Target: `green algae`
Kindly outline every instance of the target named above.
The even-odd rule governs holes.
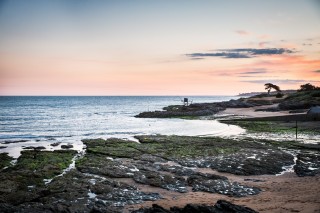
[[[0,170],[11,165],[11,163],[10,163],[14,158],[11,157],[7,154],[9,153],[0,153]]]
[[[237,125],[241,127],[246,129],[249,132],[260,132],[279,133],[291,133],[295,132],[295,129],[291,127],[287,127],[280,124],[280,122],[264,121],[250,121],[242,120],[244,121],[238,120],[220,120],[220,122],[228,124]]]
[[[29,150],[27,151],[22,151],[20,156],[17,161],[17,164],[12,168],[15,170],[20,170],[36,172],[42,174],[44,178],[50,178],[55,175],[60,174],[62,170],[68,167],[71,163],[72,159],[76,153],[76,151],[70,150],[49,151],[41,151]]]

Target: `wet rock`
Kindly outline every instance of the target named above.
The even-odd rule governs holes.
[[[156,156],[149,154],[143,154],[140,156],[138,156],[133,159],[137,160],[146,161],[147,163],[149,162],[153,163],[158,162],[166,162],[168,161],[158,156]]]
[[[17,210],[17,207],[14,206],[7,203],[1,203],[0,201],[0,209],[2,213],[8,213],[17,212],[18,208]]]
[[[107,177],[120,178],[126,178],[131,177],[135,174],[133,173],[139,170],[133,165],[126,165],[124,164],[120,161],[111,159],[106,156],[102,155],[94,155],[89,153],[84,157],[78,161],[76,165],[79,171],[83,173],[89,173],[98,175],[102,175]]]
[[[195,166],[202,168],[211,168],[216,170],[220,172],[226,172],[238,175],[254,175],[273,174],[277,174],[283,171],[283,166],[288,166],[293,164],[293,156],[282,151],[278,150],[271,149],[263,150],[248,149],[243,151],[231,154],[221,156],[213,157],[215,156],[194,159],[190,159],[180,160],[179,162],[181,165],[194,167]]]
[[[43,146],[36,146],[38,147],[30,146],[26,146],[28,147],[23,147],[23,149],[29,149],[38,150],[42,150],[47,149]]]
[[[295,167],[294,165],[294,170],[297,175],[301,177],[306,176],[315,176],[316,174],[320,174],[320,154],[318,153],[300,153],[297,155],[297,159]]]
[[[138,210],[132,211],[132,213],[223,213],[227,212],[232,213],[256,213],[256,211],[250,208],[244,206],[232,204],[233,203],[223,200],[218,200],[216,204],[213,206],[204,205],[192,204],[188,204],[184,207],[182,208],[174,207],[169,210],[165,209],[159,205],[153,204],[151,208],[142,208]]]
[[[124,140],[115,138],[110,138],[106,140],[100,139],[92,139],[82,140],[83,142],[87,147],[87,152],[89,153],[98,154],[102,154],[110,157],[127,158],[133,158],[141,156],[144,153],[139,150],[140,146],[138,143],[131,141]]]
[[[65,145],[61,145],[61,148],[64,149],[69,149],[73,148],[73,145],[72,144],[69,144]]]
[[[78,200],[78,204],[74,203],[70,203],[70,208],[74,210],[86,206],[91,210],[98,209],[102,211],[107,212],[114,207],[122,207],[128,204],[136,204],[145,201],[153,201],[161,198],[158,193],[146,193],[139,191],[136,187],[117,181],[111,179],[98,176],[87,175],[76,171],[72,171],[64,176],[56,179],[48,186],[52,194],[46,197],[45,203],[51,203],[57,200],[65,201],[64,203],[68,204],[72,200]]]
[[[61,142],[56,142],[49,145],[55,147],[61,144]]]
[[[245,178],[244,181],[258,182],[267,182],[265,180],[255,179],[249,178]]]
[[[192,186],[192,190],[195,191],[201,191],[222,194],[237,197],[243,197],[245,196],[258,194],[260,191],[260,189],[254,187],[250,187],[242,185],[236,182],[232,183],[225,177],[216,175],[198,173],[197,175],[193,175],[188,178],[187,181],[190,186]]]
[[[166,174],[162,174],[158,172],[153,171],[140,170],[140,171],[135,173],[133,178],[136,182],[149,185],[158,187],[173,191],[177,191],[178,192],[183,193],[187,192],[186,183],[185,179],[181,177]]]
[[[14,140],[12,141],[6,141],[2,143],[4,144],[17,143],[28,142],[28,140]]]
[[[192,175],[196,173],[194,170],[187,167],[185,167],[177,165],[158,164],[154,164],[154,167],[159,171],[163,171],[170,172],[179,176],[188,176]]]

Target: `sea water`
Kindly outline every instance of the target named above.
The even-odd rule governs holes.
[[[11,96],[0,97],[0,152],[7,152],[14,157],[18,157],[23,147],[30,146],[43,146],[47,149],[51,150],[60,148],[60,146],[55,147],[51,144],[58,142],[62,144],[72,144],[74,149],[81,150],[83,145],[81,140],[87,138],[109,138],[114,137],[118,138],[131,139],[136,135],[149,134],[181,135],[192,136],[225,136],[242,133],[244,130],[236,126],[223,124],[213,120],[156,119],[157,118],[135,118],[134,116],[144,111],[149,111],[160,110],[164,107],[170,105],[181,105],[183,97],[175,96],[120,96],[86,97],[81,96],[73,97],[56,97],[52,96],[46,97],[38,97],[23,96],[21,97]],[[230,96],[196,96],[187,98],[194,103],[225,101],[238,98]]]

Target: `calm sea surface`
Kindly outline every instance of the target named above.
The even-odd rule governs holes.
[[[148,111],[161,110],[164,106],[176,104],[180,104],[183,97],[175,96],[118,96],[96,97],[54,97],[0,97],[0,152],[9,152],[10,155],[17,157],[23,146],[44,146],[49,150],[61,148],[49,146],[53,143],[60,142],[63,144],[72,143],[75,149],[82,150],[82,144],[81,139],[88,138],[108,138],[112,137],[132,139],[133,136],[142,134],[193,135],[203,136],[208,135],[229,135],[244,132],[240,127],[225,125],[213,120],[193,120],[171,119],[154,119],[136,118],[133,116],[144,111]],[[187,97],[195,103],[224,101],[239,97],[225,96],[198,96],[194,97]]]

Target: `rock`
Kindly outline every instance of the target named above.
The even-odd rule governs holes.
[[[135,173],[133,178],[136,182],[149,185],[158,187],[173,191],[177,191],[178,192],[183,193],[187,192],[186,183],[185,179],[181,177],[166,174],[162,174],[158,172],[142,170],[139,170],[141,171]]]
[[[173,105],[166,107],[164,107],[162,111],[143,112],[135,116],[139,118],[161,118],[178,117],[187,118],[195,116],[195,117],[202,116],[209,116],[214,114],[227,108],[246,108],[255,106],[270,105],[275,102],[265,100],[253,99],[248,98],[248,99],[241,98],[239,99],[220,102],[208,103],[195,103],[188,106],[178,105]]]
[[[139,170],[133,165],[125,165],[120,161],[116,160],[112,160],[103,155],[97,155],[89,153],[84,157],[78,161],[76,165],[79,171],[83,173],[87,173],[106,176],[106,177],[121,178],[126,178],[133,177],[134,173],[135,172]]]
[[[26,146],[28,147],[23,147],[23,149],[29,149],[38,150],[42,150],[47,149],[43,146],[37,146],[39,147],[30,146]]]
[[[0,146],[0,150],[1,149],[7,148],[7,146]]]
[[[189,176],[196,173],[195,171],[187,167],[185,167],[177,165],[173,165],[159,164],[155,164],[154,167],[159,171],[163,171],[170,172],[179,176]]]
[[[14,159],[12,157],[7,154],[9,153],[0,153],[0,170],[4,168],[5,167],[10,166],[10,162]]]
[[[61,148],[64,149],[68,149],[73,148],[73,145],[69,144],[65,145],[61,145]]]
[[[192,190],[195,191],[201,191],[222,194],[237,197],[243,197],[249,195],[253,195],[258,194],[261,190],[257,188],[253,187],[248,187],[240,184],[236,182],[233,183],[229,182],[227,178],[222,176],[208,174],[204,174],[198,173],[197,175],[193,175],[188,178],[187,181],[190,186],[192,186]]]
[[[17,143],[28,142],[28,140],[15,140],[13,141],[6,141],[2,143],[4,144]]]
[[[301,177],[306,176],[315,176],[316,174],[320,174],[320,154],[318,153],[300,153],[297,155],[297,159],[295,167],[294,165],[294,170],[297,175]]]
[[[308,111],[305,109],[298,109],[294,110],[291,110],[288,112],[292,114],[297,113],[305,113]]]
[[[61,144],[61,142],[56,142],[49,145],[55,147]]]
[[[267,182],[265,180],[255,179],[249,178],[245,178],[244,181],[258,182]]]
[[[132,211],[132,213],[226,213],[224,212],[231,213],[257,213],[256,211],[250,208],[244,206],[232,204],[233,203],[223,200],[218,200],[216,204],[213,206],[204,205],[192,204],[188,204],[184,207],[183,208],[173,207],[169,210],[167,210],[160,206],[155,204],[153,204],[151,208],[141,208],[138,210]]]
[[[180,164],[185,166],[205,168],[211,168],[216,170],[220,172],[226,172],[238,175],[254,175],[273,174],[277,174],[283,171],[283,166],[288,166],[293,164],[293,156],[282,151],[278,150],[269,149],[263,150],[251,149],[247,149],[237,153],[227,154],[223,156],[199,157],[195,159],[188,158],[188,159],[179,160]]]

